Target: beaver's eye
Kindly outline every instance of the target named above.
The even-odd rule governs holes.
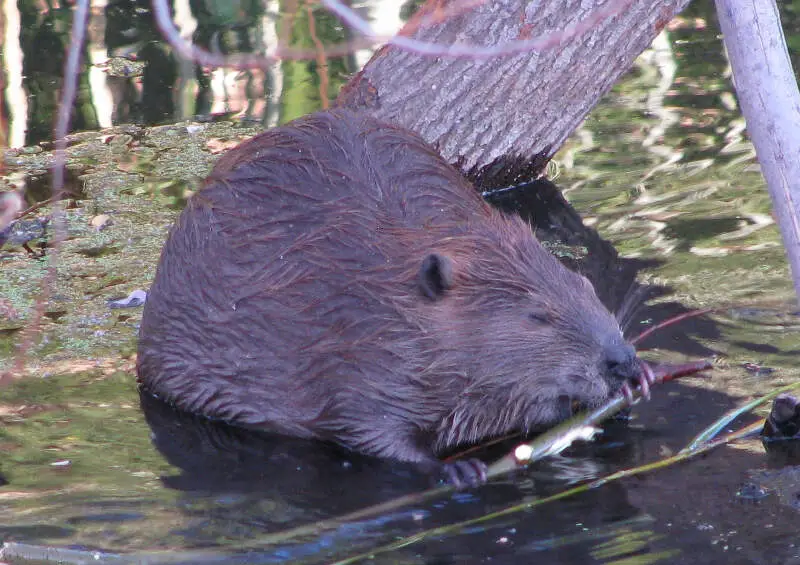
[[[547,311],[543,309],[535,309],[530,311],[528,315],[530,320],[538,324],[546,324],[550,323],[550,317]]]

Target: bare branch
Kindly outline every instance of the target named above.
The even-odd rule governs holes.
[[[519,39],[488,46],[474,43],[443,44],[418,40],[406,36],[407,30],[396,36],[390,38],[380,37],[372,30],[371,26],[351,9],[338,0],[322,0],[323,4],[356,31],[376,42],[382,42],[412,52],[424,55],[455,58],[485,59],[534,51],[541,51],[555,47],[590,30],[603,20],[619,15],[634,0],[619,0],[608,2],[603,9],[594,11],[586,18],[569,26],[565,30],[540,35],[532,39]],[[458,4],[446,14],[460,14],[464,4]],[[429,14],[425,24],[415,27],[424,27],[429,22],[437,22],[439,18],[431,18]],[[474,8],[484,3],[483,2],[470,2],[469,7]]]
[[[78,0],[73,16],[72,32],[67,60],[65,66],[56,122],[54,130],[55,144],[54,158],[52,174],[53,202],[52,222],[54,227],[54,234],[51,251],[48,256],[49,260],[48,268],[41,282],[41,290],[30,322],[23,333],[12,372],[0,375],[0,385],[8,383],[14,375],[21,377],[27,354],[35,340],[57,273],[59,249],[66,236],[66,227],[61,197],[63,193],[66,161],[67,136],[73,107],[75,102],[80,74],[80,66],[89,14],[89,0]]]
[[[800,298],[800,159],[800,94],[786,44],[776,3],[772,1],[715,0],[720,22],[735,81],[735,85],[750,136],[753,142],[773,203],[773,209],[778,221],[792,272],[796,294]]]

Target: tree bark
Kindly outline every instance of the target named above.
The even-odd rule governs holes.
[[[754,144],[759,162],[769,190],[791,268],[796,294],[800,298],[800,94],[783,34],[777,5],[772,0],[716,0],[719,21],[733,72],[736,90],[746,122],[749,135]]]
[[[388,44],[376,53],[364,69],[342,89],[338,104],[367,111],[374,116],[414,130],[438,148],[442,155],[479,182],[490,177],[510,183],[536,175],[595,105],[676,13],[685,7],[690,0],[609,0],[602,2],[583,0],[501,0],[473,3],[473,8],[458,8],[457,0],[430,0],[406,26],[400,34],[442,46],[457,45],[493,46],[530,38],[555,41],[537,50],[486,57],[477,53],[472,57],[433,56]],[[437,19],[449,9],[455,13]]]

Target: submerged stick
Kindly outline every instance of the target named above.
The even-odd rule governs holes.
[[[367,552],[336,561],[330,565],[346,565],[368,559],[372,559],[375,555],[400,549],[427,539],[457,532],[465,528],[475,526],[505,516],[523,511],[585,492],[602,486],[610,482],[660,469],[676,463],[685,461],[696,456],[750,435],[762,424],[757,422],[727,435],[698,447],[692,451],[683,450],[675,455],[631,469],[621,470],[547,497],[528,501],[476,518],[427,530],[380,547],[374,548]]]

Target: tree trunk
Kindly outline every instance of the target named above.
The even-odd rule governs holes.
[[[497,0],[490,2],[468,2],[453,0],[430,0],[406,26],[400,34],[441,46],[508,46],[503,55],[483,56],[477,51],[465,57],[434,56],[419,48],[416,52],[390,44],[378,51],[362,71],[343,88],[338,104],[366,110],[376,117],[407,127],[438,147],[444,157],[459,166],[480,185],[491,176],[494,186],[534,177],[595,105],[676,13],[686,6],[690,0],[608,0],[604,2],[581,0]],[[511,42],[530,39],[537,49],[514,53]]]

